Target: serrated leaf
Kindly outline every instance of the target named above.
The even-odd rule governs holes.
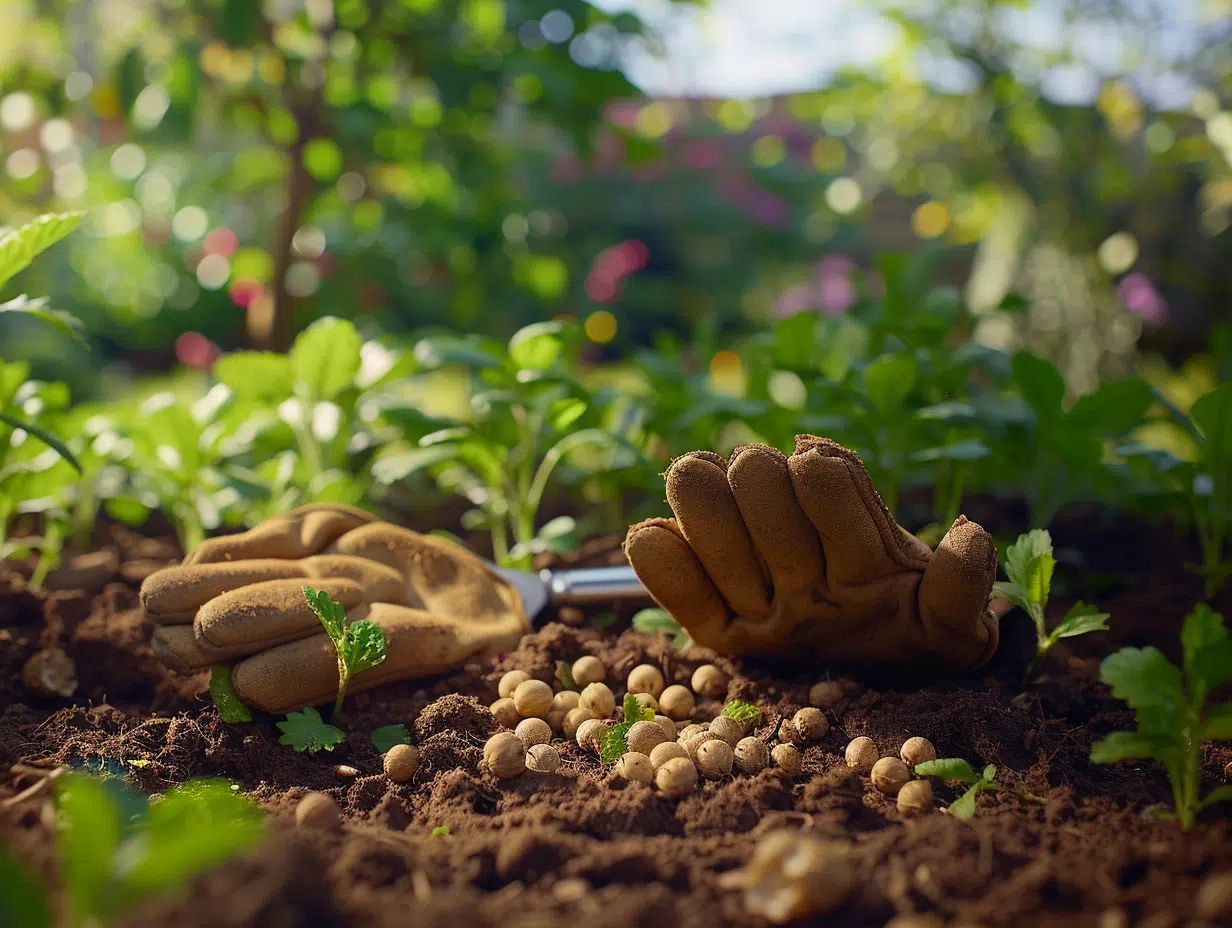
[[[345,632],[346,614],[345,609],[331,597],[327,591],[320,591],[304,586],[303,592],[312,610],[317,616],[330,638],[337,646],[342,640]]]
[[[1232,681],[1232,641],[1221,614],[1213,611],[1206,603],[1199,603],[1186,617],[1182,626],[1181,639],[1185,673],[1192,687],[1201,692],[1202,696],[1211,689]]]
[[[616,763],[628,750],[626,736],[633,723],[629,722],[623,722],[605,729],[599,740],[599,756],[602,763]]]
[[[1079,601],[1068,611],[1066,615],[1051,633],[1049,637],[1054,641],[1063,638],[1073,637],[1095,631],[1108,630],[1107,621],[1110,614],[1099,612],[1097,607]]]
[[[313,323],[297,337],[288,354],[293,386],[312,400],[329,400],[352,384],[361,367],[361,352],[363,340],[349,320],[326,316]]]
[[[976,798],[979,792],[981,784],[977,783],[969,788],[961,797],[950,804],[949,811],[953,816],[961,820],[971,819],[976,814]]]
[[[508,352],[511,360],[519,369],[543,370],[555,363],[564,350],[564,341],[562,337],[564,326],[561,322],[551,320],[527,325],[516,332],[508,342]]]
[[[383,629],[372,620],[364,619],[348,625],[345,631],[345,640],[343,649],[344,661],[353,675],[376,666],[385,661],[387,650],[386,636]]]
[[[301,711],[287,714],[284,720],[277,723],[277,727],[282,733],[279,739],[280,744],[290,746],[297,752],[308,752],[314,754],[321,750],[331,750],[345,740],[345,734],[339,729],[324,722],[315,708],[309,707]]]
[[[233,724],[238,723],[251,722],[253,718],[252,712],[239,698],[234,690],[229,669],[221,664],[211,668],[211,676],[209,684],[209,690],[213,702],[224,722]]]
[[[736,699],[728,702],[724,707],[721,714],[740,722],[753,726],[759,723],[762,715],[761,711],[757,706],[742,700]]]
[[[915,766],[914,771],[918,776],[931,776],[950,781],[955,781],[971,784],[978,783],[980,779],[968,762],[960,758],[947,758],[924,762]]]
[[[398,744],[410,744],[410,734],[406,725],[398,723],[379,727],[370,732],[371,740],[379,753],[384,754]]]
[[[643,706],[632,693],[627,693],[623,701],[623,710],[624,722],[631,724],[640,721],[654,721],[655,713],[653,709],[648,706]]]
[[[1051,536],[1046,529],[1034,529],[1022,535],[1006,549],[1005,572],[1011,583],[1018,588],[1026,601],[1042,606],[1047,603],[1053,569],[1055,565]]]
[[[0,287],[4,286],[10,279],[29,265],[37,255],[53,245],[75,229],[83,215],[81,211],[45,214],[18,228],[8,232],[0,240]]]
[[[561,660],[557,660],[555,666],[555,678],[564,690],[580,692],[581,688],[574,678],[571,671],[571,666],[567,661]]]
[[[1156,647],[1124,648],[1104,658],[1100,665],[1100,679],[1112,689],[1113,695],[1129,704],[1134,709],[1154,708],[1170,713],[1178,713],[1183,703],[1182,681],[1180,672]]]

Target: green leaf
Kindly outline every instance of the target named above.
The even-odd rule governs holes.
[[[53,245],[74,230],[84,214],[78,211],[61,213],[45,214],[20,227],[9,232],[0,239],[0,287],[29,265],[37,255]]]
[[[608,764],[617,762],[628,750],[626,736],[633,724],[629,722],[623,722],[606,729],[600,737],[599,744],[599,757],[602,763]]]
[[[1203,737],[1213,740],[1232,740],[1232,701],[1208,711],[1203,729]]]
[[[1012,583],[997,581],[994,585],[993,591],[994,595],[999,596],[1009,601],[1015,605],[1025,610],[1030,608],[1031,604],[1020,587]]]
[[[1059,417],[1065,392],[1065,381],[1059,371],[1048,361],[1022,349],[1014,355],[1011,363],[1013,378],[1023,397],[1040,419],[1045,420]]]
[[[587,401],[574,397],[568,397],[555,401],[549,408],[548,417],[554,428],[559,431],[565,431],[586,413],[588,406]]]
[[[1168,713],[1179,713],[1183,704],[1183,696],[1181,672],[1155,647],[1141,648],[1124,648],[1104,658],[1100,665],[1100,679],[1112,689],[1113,696],[1126,702],[1134,709],[1158,709]]]
[[[38,426],[15,418],[0,411],[0,421],[16,429],[22,429],[54,450],[79,473],[83,473],[82,467],[79,461],[70,449],[55,436]]]
[[[632,618],[632,626],[636,631],[646,634],[666,634],[672,637],[672,647],[679,650],[692,646],[693,642],[690,634],[663,609],[655,607],[651,607],[640,610]]]
[[[942,446],[921,450],[910,454],[910,460],[915,463],[929,463],[937,461],[972,461],[984,459],[991,455],[991,451],[985,443],[977,439],[971,439]]]
[[[63,333],[86,345],[83,333],[84,327],[80,319],[66,312],[49,308],[49,299],[45,297],[32,299],[24,294],[0,305],[0,312],[17,312],[29,315],[55,327]]]
[[[212,370],[213,376],[239,396],[269,403],[276,403],[292,395],[292,373],[291,362],[287,356],[270,352],[252,351],[236,351],[224,355],[215,362]]]
[[[984,782],[992,784],[997,773],[997,767],[992,764],[988,764],[984,769],[981,777]]]
[[[417,342],[414,349],[415,360],[424,368],[434,368],[452,364],[457,364],[477,369],[500,367],[501,361],[497,356],[469,340],[450,335],[426,337]]]
[[[319,591],[305,586],[303,592],[312,610],[317,616],[329,636],[336,646],[343,640],[346,627],[346,613],[344,608],[332,598],[327,591]]]
[[[288,355],[293,385],[313,400],[329,400],[354,383],[361,366],[362,339],[350,321],[327,315],[315,322],[297,337]]]
[[[562,354],[565,346],[562,334],[565,328],[563,323],[553,320],[531,324],[517,331],[510,339],[508,345],[508,353],[515,366],[521,369],[542,370],[551,367]]]
[[[431,833],[431,837],[435,838],[447,836],[450,834],[450,829],[448,825],[441,825],[432,829]]]
[[[343,650],[344,660],[352,675],[354,675],[383,663],[387,655],[387,643],[384,630],[372,620],[363,619],[346,626]]]
[[[728,702],[724,707],[721,714],[740,722],[754,726],[758,724],[762,716],[761,710],[757,706],[742,700],[736,699]]]
[[[457,458],[459,450],[456,444],[440,444],[392,452],[376,457],[371,466],[372,477],[379,483],[388,485],[396,483],[427,467]]]
[[[1192,683],[1205,692],[1232,679],[1232,668],[1228,662],[1229,633],[1221,614],[1213,611],[1207,603],[1199,603],[1185,618],[1180,635],[1185,673]]]
[[[7,848],[0,846],[0,924],[10,928],[52,928],[51,912],[46,899],[46,892],[43,886]]]
[[[1232,381],[1227,381],[1194,402],[1190,409],[1190,417],[1201,431],[1209,448],[1209,455],[1213,462],[1225,462],[1232,461]]]
[[[410,743],[410,732],[405,724],[391,724],[375,728],[370,735],[371,739],[378,752],[382,754],[386,753],[396,745]]]
[[[865,388],[869,398],[878,412],[883,416],[891,417],[897,414],[914,387],[918,374],[918,367],[914,357],[907,355],[887,355],[876,359],[867,366],[864,373]]]
[[[253,721],[253,716],[250,710],[239,698],[234,690],[229,669],[221,664],[211,668],[211,676],[209,684],[209,692],[222,720],[228,723],[240,723]]]
[[[71,924],[83,925],[91,918],[102,918],[109,914],[112,901],[110,893],[115,857],[121,843],[122,832],[121,813],[117,798],[101,780],[81,774],[68,774],[59,780],[56,791],[56,804],[58,815],[57,844],[61,878],[66,888]]]
[[[919,776],[930,776],[949,781],[955,781],[971,784],[978,783],[980,779],[967,761],[959,758],[947,758],[924,762],[915,766],[913,771]]]
[[[1078,601],[1069,611],[1048,637],[1054,641],[1063,638],[1073,637],[1095,631],[1109,630],[1106,621],[1110,615],[1098,611],[1097,607]]]
[[[581,688],[579,684],[575,681],[571,672],[571,666],[568,661],[561,660],[557,660],[555,666],[555,678],[564,690],[580,692]]]
[[[301,711],[287,714],[284,721],[278,722],[277,726],[282,733],[279,739],[280,744],[291,746],[297,752],[307,751],[314,754],[321,750],[331,750],[345,740],[345,735],[340,729],[325,723],[315,708],[309,707]]]
[[[1198,805],[1199,810],[1207,808],[1221,802],[1232,802],[1232,784],[1226,784],[1215,789],[1200,801]]]
[[[1090,755],[1092,762],[1099,764],[1111,764],[1128,759],[1146,759],[1165,760],[1172,752],[1173,746],[1158,737],[1148,735],[1138,732],[1122,731],[1113,733],[1094,743]]]
[[[1018,588],[1027,602],[1041,606],[1046,605],[1050,591],[1051,579],[1055,562],[1050,534],[1044,529],[1034,529],[1018,537],[1016,542],[1006,549],[1005,572],[1012,584]]]
[[[622,706],[623,710],[624,722],[630,724],[640,721],[655,721],[655,711],[651,708],[640,703],[632,693],[627,693],[624,698]]]
[[[1130,378],[1104,382],[1096,392],[1080,397],[1067,414],[1068,421],[1081,427],[1092,434],[1104,437],[1115,437],[1125,433],[1142,423],[1154,399],[1151,387],[1142,378]]]
[[[950,804],[949,809],[950,814],[961,820],[971,819],[976,814],[976,798],[981,789],[982,783],[976,783],[967,790],[961,797]]]

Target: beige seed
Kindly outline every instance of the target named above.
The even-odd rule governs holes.
[[[641,721],[633,724],[626,734],[626,743],[630,751],[642,754],[649,755],[653,748],[667,740],[662,729],[656,722],[646,721]]]
[[[677,738],[682,741],[700,732],[707,730],[707,726],[695,723],[691,723],[678,731]]]
[[[538,680],[526,680],[518,685],[514,692],[513,698],[516,710],[524,718],[536,717],[541,718],[546,717],[552,709],[554,695],[550,686],[545,682]]]
[[[905,742],[900,751],[900,757],[907,766],[912,769],[919,764],[934,760],[937,756],[934,746],[926,739],[922,737],[912,737]]]
[[[931,782],[926,779],[908,781],[902,785],[897,795],[897,807],[900,813],[907,815],[912,815],[931,810],[934,806],[934,797]]]
[[[653,781],[655,772],[649,757],[643,753],[635,751],[631,751],[622,755],[615,766],[616,774],[631,782],[637,782],[649,784]]]
[[[756,737],[747,737],[740,740],[734,750],[734,762],[736,767],[748,775],[755,775],[770,765],[770,752],[765,743]]]
[[[849,743],[845,751],[845,761],[848,766],[860,772],[869,772],[880,757],[878,749],[870,738],[862,736],[856,738]]]
[[[896,796],[901,789],[910,779],[910,773],[907,767],[900,759],[892,757],[884,757],[875,762],[871,771],[871,779],[874,787],[883,793],[890,796]]]
[[[509,697],[503,697],[491,704],[490,711],[500,726],[514,730],[521,720],[513,699]]]
[[[514,732],[522,743],[525,750],[529,751],[530,747],[537,744],[545,744],[551,741],[552,732],[549,723],[539,718],[528,718],[521,721]]]
[[[806,742],[804,738],[791,721],[785,721],[778,727],[778,737],[781,742],[798,745],[802,745]]]
[[[504,674],[498,684],[498,694],[501,698],[512,697],[517,687],[522,683],[530,679],[529,673],[519,670],[513,670]]]
[[[712,735],[726,742],[733,748],[746,734],[745,724],[727,716],[720,715],[710,722],[708,732]]]
[[[295,817],[296,825],[301,828],[307,828],[325,831],[340,831],[342,826],[340,810],[335,800],[324,792],[310,792],[301,799],[296,806]]]
[[[68,698],[76,691],[78,684],[77,670],[73,661],[64,649],[53,647],[37,651],[23,664],[22,679],[25,686],[35,692],[45,696],[57,696]]]
[[[693,763],[687,758],[676,757],[668,760],[659,767],[656,773],[655,782],[660,791],[669,798],[680,798],[687,795],[693,791],[697,785],[698,773]]]
[[[599,659],[591,655],[585,655],[573,663],[571,670],[574,681],[579,685],[584,687],[590,684],[603,681],[606,676],[606,669]]]
[[[632,695],[642,708],[648,708],[657,714],[660,709],[658,701],[654,696],[648,693],[637,693]]]
[[[581,694],[578,707],[588,709],[597,718],[610,718],[615,711],[616,701],[611,689],[605,684],[600,681],[587,685]]]
[[[635,667],[630,673],[627,680],[627,688],[630,693],[647,693],[657,698],[664,690],[665,682],[662,672],[652,664],[642,664]]]
[[[778,744],[771,751],[771,757],[775,767],[779,768],[792,777],[799,775],[802,767],[802,760],[799,750],[792,744]]]
[[[417,748],[406,744],[400,744],[392,746],[383,757],[383,767],[385,775],[392,781],[398,783],[406,783],[412,779],[419,765],[420,759],[420,754]]]
[[[702,744],[712,740],[721,740],[709,732],[704,730],[694,734],[687,738],[681,741],[682,745],[686,750],[691,760],[696,764],[697,762],[697,753]]]
[[[595,719],[595,714],[588,709],[579,707],[568,712],[565,716],[562,723],[562,733],[567,738],[575,738],[579,727],[584,722]]]
[[[719,779],[730,774],[734,759],[734,751],[731,745],[722,740],[714,739],[700,745],[697,752],[697,768],[707,779]]]
[[[563,722],[564,718],[567,713],[563,710],[557,710],[555,709],[548,713],[546,720],[553,734],[561,734],[563,727]]]
[[[792,724],[805,742],[814,742],[820,739],[828,732],[830,727],[828,719],[818,708],[801,708],[793,717]]]
[[[810,689],[809,700],[811,705],[823,710],[833,708],[843,697],[843,689],[840,683],[833,681],[820,681]]]
[[[660,709],[663,713],[674,720],[684,720],[690,718],[695,708],[695,699],[693,693],[685,686],[678,684],[674,684],[665,688],[659,698]]]
[[[524,771],[526,752],[521,740],[517,735],[509,732],[502,732],[494,735],[485,743],[483,754],[484,763],[493,774],[499,778],[506,779],[516,777]]]
[[[697,668],[691,679],[691,686],[693,691],[709,699],[720,699],[725,698],[730,680],[729,676],[716,666],[712,664],[704,664]]]
[[[1195,909],[1200,917],[1213,920],[1232,914],[1232,870],[1212,874],[1204,879],[1197,892]]]
[[[572,690],[562,690],[554,695],[552,703],[552,711],[559,711],[563,714],[579,706],[580,693]]]
[[[678,736],[676,726],[674,721],[665,715],[656,715],[654,720],[662,729],[665,735],[666,739],[674,741]]]
[[[688,759],[688,753],[683,746],[673,741],[667,741],[655,746],[649,755],[653,767],[656,771],[670,759],[680,757]]]
[[[581,748],[597,752],[600,739],[610,726],[605,720],[593,719],[582,722],[576,730],[576,741]]]
[[[532,771],[543,773],[555,773],[560,766],[560,757],[557,749],[549,744],[540,743],[531,746],[526,756],[526,768]]]

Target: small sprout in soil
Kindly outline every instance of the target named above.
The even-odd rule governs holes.
[[[381,754],[386,754],[398,745],[410,745],[410,733],[407,726],[399,723],[379,727],[373,730],[370,735],[373,744]]]
[[[675,741],[667,741],[655,746],[649,756],[655,772],[670,759],[680,757],[688,759],[688,753],[684,747]]]
[[[526,754],[526,768],[534,772],[547,773],[555,773],[560,766],[560,757],[556,748],[547,743],[533,744]]]
[[[802,767],[802,760],[799,750],[792,744],[778,744],[771,751],[771,758],[775,767],[779,768],[792,777],[799,775]]]
[[[595,720],[595,714],[588,709],[579,707],[566,713],[562,722],[562,733],[567,738],[575,738],[580,727],[584,722],[588,721]]]
[[[727,776],[731,773],[734,760],[734,749],[725,740],[713,739],[702,743],[697,750],[697,768],[703,776],[709,779],[718,779]]]
[[[856,872],[845,845],[827,843],[794,829],[786,828],[771,832],[760,839],[749,862],[742,868],[722,874],[719,884],[725,890],[743,890],[746,911],[751,915],[781,924],[832,912],[845,902],[856,887]]]
[[[339,679],[337,696],[334,707],[335,714],[340,712],[349,682],[352,677],[383,662],[386,657],[386,640],[384,631],[379,625],[367,619],[351,622],[347,621],[345,609],[326,592],[304,587],[303,592],[310,606],[320,621],[334,645],[337,657]]]
[[[585,750],[592,750],[598,754],[600,750],[601,740],[610,727],[608,720],[591,719],[580,722],[576,730],[575,739],[578,745]]]
[[[909,768],[913,768],[920,764],[937,759],[934,746],[926,739],[918,736],[910,738],[905,742],[900,750],[900,758]]]
[[[703,664],[696,669],[691,679],[691,686],[694,692],[708,699],[721,699],[726,695],[730,679],[728,675],[715,665],[711,664]]]
[[[512,698],[515,690],[522,683],[531,679],[529,674],[520,670],[512,670],[504,674],[498,684],[498,694],[500,698]]]
[[[627,742],[627,737],[633,726],[640,722],[644,722],[657,728],[653,721],[654,712],[641,706],[633,694],[626,694],[623,705],[623,721],[604,732],[600,741],[600,759],[605,763],[613,763],[630,749]],[[652,733],[645,737],[653,737]]]
[[[809,707],[798,710],[793,717],[792,725],[806,743],[818,741],[828,732],[830,727],[828,719],[819,709]]]
[[[644,634],[666,634],[672,639],[672,647],[677,650],[682,650],[693,646],[693,641],[689,633],[672,618],[667,612],[659,608],[651,607],[639,611],[632,618],[632,627],[637,631]]]
[[[709,734],[722,740],[733,748],[745,735],[748,729],[744,722],[730,716],[720,715],[711,721],[708,730]]]
[[[736,767],[746,774],[754,775],[765,769],[770,764],[770,752],[765,743],[756,737],[745,737],[738,742],[734,750],[734,762]]]
[[[871,772],[871,780],[874,787],[884,794],[890,796],[896,796],[904,785],[910,780],[910,772],[906,764],[896,757],[885,757],[878,760],[873,766]]]
[[[552,703],[552,711],[557,712],[566,713],[571,710],[578,707],[580,699],[580,692],[572,690],[562,690],[554,695]]]
[[[933,809],[935,804],[932,786],[930,781],[925,779],[907,781],[899,790],[897,796],[897,807],[900,813],[907,815],[913,815]]]
[[[75,664],[66,652],[59,648],[47,648],[38,651],[32,655],[23,667],[22,678],[24,685],[31,690],[43,696],[71,697],[78,687],[78,681]]]
[[[652,664],[642,664],[633,668],[627,679],[627,691],[634,694],[648,693],[657,699],[664,689],[666,684],[662,672]]]
[[[662,728],[656,721],[639,721],[631,726],[625,736],[628,750],[648,755],[654,747],[668,740]]]
[[[1201,797],[1202,740],[1232,740],[1232,701],[1219,705],[1208,705],[1209,694],[1232,681],[1232,639],[1221,615],[1201,603],[1185,618],[1181,632],[1182,668],[1175,667],[1157,648],[1124,648],[1106,657],[1100,665],[1101,680],[1111,688],[1114,696],[1125,701],[1135,712],[1138,730],[1112,733],[1092,746],[1091,758],[1095,763],[1109,764],[1128,759],[1151,759],[1160,762],[1171,777],[1176,817],[1184,831],[1191,828],[1199,811],[1220,802],[1232,802],[1232,784],[1226,784]]]
[[[251,710],[240,700],[233,687],[229,668],[221,665],[211,667],[211,676],[209,684],[209,691],[213,702],[219,713],[220,718],[227,723],[240,723],[253,721]]]
[[[309,792],[298,802],[295,812],[295,822],[298,827],[324,831],[341,831],[341,813],[337,802],[325,792]]]
[[[1025,673],[1024,683],[1029,684],[1036,679],[1045,656],[1058,640],[1107,629],[1108,614],[1099,612],[1095,607],[1078,601],[1051,632],[1046,630],[1045,616],[1055,561],[1050,533],[1043,529],[1035,529],[1022,535],[1006,549],[1005,570],[1009,583],[996,583],[995,592],[1028,613],[1035,625],[1037,636],[1037,650]]]
[[[491,704],[490,711],[497,723],[505,728],[515,729],[520,722],[522,718],[517,709],[513,699],[509,697],[502,697]]]
[[[321,750],[331,750],[345,740],[345,735],[340,729],[324,722],[315,708],[308,707],[301,711],[289,713],[276,725],[283,734],[279,738],[279,744],[291,746],[296,752],[308,752],[314,754]]]
[[[810,705],[823,710],[833,708],[843,697],[843,689],[841,683],[826,680],[818,682],[810,689],[809,698]]]
[[[567,661],[557,660],[555,666],[555,678],[563,691],[571,691],[578,692],[581,688],[572,673],[571,666]]]
[[[654,720],[660,727],[663,730],[666,740],[675,741],[678,736],[676,725],[674,721],[666,715],[656,714]]]
[[[931,760],[913,768],[917,776],[931,776],[944,780],[968,784],[969,788],[961,797],[950,804],[948,811],[958,819],[969,819],[976,814],[976,798],[980,792],[991,791],[1008,793],[1025,802],[1036,804],[1044,804],[1042,798],[996,782],[996,765],[987,765],[981,774],[977,774],[967,761],[955,758]]]
[[[585,655],[572,664],[572,676],[580,689],[590,684],[602,682],[606,676],[606,669],[599,659],[591,655]]]
[[[848,766],[859,772],[869,772],[881,756],[874,742],[868,737],[861,736],[852,740],[847,746],[845,752],[845,761]]]
[[[693,693],[685,686],[678,684],[674,684],[665,688],[659,698],[660,709],[665,715],[674,720],[684,720],[691,717],[695,707],[695,701]]]
[[[527,751],[534,745],[550,743],[552,732],[548,723],[542,719],[533,717],[522,720],[516,728],[515,733]]]
[[[659,767],[655,775],[655,784],[662,793],[669,798],[681,798],[691,793],[696,788],[698,777],[698,772],[692,761],[687,758],[676,757],[668,760]]]
[[[383,759],[383,769],[386,776],[392,781],[398,783],[405,783],[411,780],[418,768],[420,761],[420,753],[418,749],[406,743],[397,743],[386,752]]]
[[[520,739],[514,734],[507,732],[501,732],[489,738],[484,747],[483,758],[485,766],[498,778],[509,779],[520,775],[525,769],[526,751]]]
[[[616,775],[628,781],[649,784],[653,781],[655,773],[651,760],[646,754],[636,751],[631,751],[624,754],[618,759],[614,768]]]
[[[610,718],[614,713],[616,704],[614,695],[609,687],[600,681],[586,685],[580,696],[579,706],[592,712],[596,718]]]
[[[550,686],[545,682],[533,679],[524,681],[517,686],[513,695],[514,705],[519,715],[524,719],[534,717],[543,719],[551,711],[554,695]]]
[[[441,825],[433,828],[431,832],[431,837],[436,838],[446,837],[450,835],[450,829],[448,825]]]
[[[742,700],[737,699],[731,701],[724,706],[722,713],[722,717],[730,718],[741,723],[747,727],[759,725],[761,718],[761,711],[754,705]]]

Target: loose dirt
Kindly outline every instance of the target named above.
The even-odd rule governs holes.
[[[686,682],[697,665],[712,659],[734,675],[729,696],[755,700],[767,713],[758,735],[771,738],[779,718],[802,706],[821,672],[753,661],[731,661],[699,649],[680,652],[627,628],[627,613],[599,630],[574,610],[563,612],[501,659],[437,680],[396,684],[349,697],[343,722],[349,738],[332,753],[301,755],[279,745],[272,717],[241,725],[223,725],[205,693],[205,676],[177,678],[155,660],[135,595],[141,576],[176,557],[167,542],[112,528],[101,546],[116,555],[78,588],[29,593],[12,567],[0,575],[0,771],[17,763],[111,771],[152,793],[197,776],[225,776],[266,807],[274,827],[267,845],[146,906],[125,924],[193,928],[462,925],[527,928],[584,921],[589,928],[646,924],[659,928],[750,925],[738,894],[719,889],[719,875],[746,862],[759,835],[783,824],[853,843],[860,888],[824,925],[877,926],[900,914],[933,913],[950,925],[1150,926],[1195,925],[1195,894],[1206,875],[1232,870],[1231,812],[1211,809],[1189,835],[1143,811],[1171,799],[1167,779],[1154,764],[1097,767],[1087,760],[1092,740],[1132,723],[1132,716],[1098,682],[1098,659],[1120,645],[1155,644],[1175,659],[1180,621],[1200,595],[1200,586],[1176,566],[1188,557],[1164,530],[1150,530],[1155,547],[1142,546],[1143,530],[1082,515],[1053,531],[1062,558],[1081,553],[1085,563],[1058,567],[1058,577],[1107,579],[1104,596],[1073,588],[1111,613],[1112,631],[1061,643],[1047,661],[1047,676],[1022,700],[1015,681],[1031,636],[1020,615],[1006,617],[1003,648],[979,677],[908,689],[868,676],[842,675],[846,697],[828,713],[832,728],[820,743],[805,748],[803,773],[793,779],[774,769],[705,784],[684,801],[665,800],[648,786],[620,784],[575,744],[559,739],[561,770],[500,781],[480,771],[481,747],[493,724],[486,711],[504,671],[517,668],[550,682],[556,661],[596,654],[616,685],[640,662],[659,664],[670,682]],[[996,764],[1006,782],[1046,798],[1042,807],[986,793],[968,824],[939,813],[908,819],[841,760],[848,739],[867,734],[889,756],[910,736],[926,736],[943,755]],[[51,885],[57,878],[45,799],[37,797],[0,811],[0,836]],[[38,697],[21,686],[20,667],[36,649],[63,646],[76,662],[81,685],[72,699]],[[423,759],[412,783],[387,781],[369,731],[399,721],[412,730]],[[345,810],[341,834],[295,831],[292,810],[309,790],[328,791]],[[1202,769],[1208,789],[1226,781],[1232,745],[1208,749]],[[0,802],[29,782],[0,773]],[[619,551],[599,545],[586,552],[591,562],[615,559]],[[694,717],[710,719],[721,703],[702,700]],[[1232,619],[1232,595],[1215,604]],[[340,763],[358,769],[358,777],[338,773]],[[1054,618],[1070,603],[1055,601]],[[958,793],[939,785],[941,799]]]

